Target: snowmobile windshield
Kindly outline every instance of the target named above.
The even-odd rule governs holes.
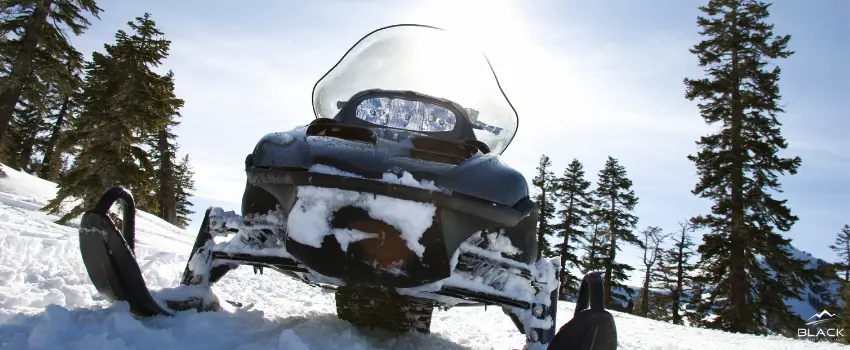
[[[361,92],[371,90],[409,91],[451,101],[463,107],[477,139],[487,145],[492,153],[499,154],[505,150],[515,135],[518,127],[518,118],[516,112],[501,88],[492,67],[484,54],[466,42],[442,29],[419,25],[396,25],[377,30],[365,36],[354,45],[331,70],[316,83],[313,92],[313,107],[317,118],[334,118],[346,101]],[[448,131],[455,127],[456,118],[461,117],[447,110],[422,106],[418,102],[399,99],[375,99],[358,110],[358,118],[371,122],[384,121],[376,124],[416,131]],[[394,111],[409,111],[422,110],[421,114],[427,121],[410,122],[405,116],[385,115]]]

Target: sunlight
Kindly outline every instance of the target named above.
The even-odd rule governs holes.
[[[524,2],[505,0],[437,0],[425,2],[419,2],[410,9],[410,13],[422,21],[417,22],[443,28],[457,34],[486,54],[499,80],[501,86],[520,116],[521,120],[548,120],[555,117],[545,109],[538,106],[537,102],[543,95],[556,92],[564,93],[563,88],[556,88],[550,74],[553,70],[552,61],[547,49],[540,46],[534,32],[539,24],[529,21],[524,8]]]
[[[437,26],[461,35],[485,52],[491,61],[508,62],[516,62],[514,53],[516,48],[515,44],[521,42],[527,28],[522,19],[518,14],[516,6],[521,3],[504,0],[464,0],[458,1],[440,0],[417,3],[413,10],[428,20],[427,24]],[[498,72],[513,70],[510,64],[500,64]]]
[[[437,0],[419,3],[410,10],[418,17],[427,19],[423,23],[440,27],[460,35],[486,54],[495,71],[501,86],[523,121],[555,122],[564,120],[552,113],[549,106],[539,104],[540,100],[562,100],[564,95],[574,96],[580,94],[562,82],[566,79],[563,67],[571,61],[571,56],[561,56],[553,54],[551,47],[541,45],[541,29],[549,30],[544,23],[530,19],[526,2],[503,0]]]

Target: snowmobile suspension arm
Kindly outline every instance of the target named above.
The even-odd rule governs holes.
[[[531,309],[531,304],[525,301],[514,300],[514,299],[473,291],[451,286],[444,286],[438,291],[434,292],[435,294],[462,299],[468,300],[485,304],[495,304],[505,306],[517,307],[528,310]]]
[[[296,272],[302,272],[306,273],[310,271],[302,266],[296,261],[290,258],[274,256],[258,256],[247,254],[220,252],[216,250],[213,254],[213,260],[224,260],[245,263],[249,265],[255,265],[266,266],[281,270]]]
[[[214,261],[242,263],[249,265],[270,267],[278,270],[296,272],[308,273],[310,271],[295,260],[287,257],[258,255],[239,253],[234,253],[219,251],[212,251],[211,254]],[[470,290],[464,288],[453,286],[443,286],[439,290],[432,293],[436,294],[486,304],[495,304],[505,306],[517,307],[528,310],[533,307],[529,302],[514,299],[508,297]],[[465,253],[460,256],[457,268],[463,270],[472,269],[475,261],[479,261],[482,259],[469,253]],[[531,278],[531,272],[521,270],[515,273],[525,278]],[[516,267],[510,266],[504,266],[503,269],[516,269]]]

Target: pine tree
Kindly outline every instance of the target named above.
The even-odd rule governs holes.
[[[689,221],[680,222],[680,229],[678,233],[672,237],[673,245],[671,248],[663,249],[661,255],[656,271],[658,278],[658,287],[669,291],[668,298],[662,302],[670,308],[670,321],[675,324],[683,324],[680,305],[686,300],[686,291],[692,289],[692,274],[696,271],[696,266],[692,261],[695,254],[693,250],[694,244],[688,232],[694,231],[694,227]]]
[[[583,229],[586,224],[588,213],[592,205],[592,197],[589,189],[592,182],[586,180],[583,165],[578,159],[574,159],[565,170],[562,177],[557,179],[556,194],[560,201],[562,208],[558,213],[562,221],[557,226],[559,235],[563,241],[554,247],[560,252],[561,260],[560,276],[562,288],[560,294],[564,297],[577,294],[577,284],[578,278],[570,273],[568,263],[573,267],[578,268],[580,264],[578,257],[574,252],[576,248],[572,243],[582,241],[586,239]]]
[[[654,226],[650,226],[641,231],[643,238],[643,251],[642,262],[644,266],[644,277],[643,284],[638,301],[635,306],[635,314],[646,317],[650,311],[650,295],[651,297],[650,287],[654,285],[653,280],[653,268],[660,258],[661,254],[661,245],[668,235],[665,235],[660,227]]]
[[[82,64],[75,62],[67,62],[67,70],[73,74],[64,87],[55,87],[48,108],[52,113],[46,121],[49,125],[48,134],[43,144],[41,166],[39,177],[51,181],[57,181],[61,170],[63,154],[70,152],[76,141],[64,138],[65,132],[71,129],[75,117],[79,112],[79,102],[83,81],[81,76]]]
[[[175,145],[170,142],[176,137],[168,128],[165,128],[151,138],[155,141],[152,148],[152,153],[153,163],[156,168],[156,173],[157,187],[156,194],[159,211],[157,212],[157,216],[166,221],[173,224],[177,222],[176,180],[175,154],[177,150]]]
[[[649,305],[646,317],[655,320],[670,322],[671,318],[671,310],[668,306],[669,302],[669,296],[664,294],[658,293],[652,293],[649,299]]]
[[[587,215],[588,223],[588,231],[586,235],[584,246],[584,257],[581,264],[584,268],[583,272],[586,274],[593,271],[604,270],[606,262],[605,256],[607,253],[605,242],[606,233],[602,224],[602,202],[595,198],[591,198],[591,209]]]
[[[74,74],[68,70],[67,62],[74,62],[76,52],[68,41],[67,30],[76,35],[82,34],[91,24],[85,15],[90,14],[97,18],[101,10],[93,0],[19,0],[1,4],[3,12],[10,15],[2,17],[3,21],[0,25],[4,31],[4,41],[0,51],[4,64],[4,73],[0,79],[0,143],[4,140],[16,106],[27,87],[36,84],[58,84],[62,86]]]
[[[607,250],[605,256],[605,275],[604,280],[606,295],[606,303],[610,306],[614,306],[616,302],[626,301],[626,296],[615,292],[617,287],[626,287],[620,282],[628,279],[628,272],[635,270],[631,266],[619,263],[615,259],[621,243],[631,243],[642,248],[643,244],[633,232],[639,219],[632,213],[638,201],[632,188],[632,182],[627,177],[626,169],[616,159],[609,156],[603,169],[599,172],[597,186],[594,192],[596,197],[601,203],[600,210],[598,214],[607,231],[605,246]]]
[[[194,173],[191,168],[189,156],[187,153],[176,166],[177,181],[176,191],[177,213],[177,220],[175,225],[182,228],[186,228],[190,221],[189,216],[195,212],[188,209],[194,204],[188,200],[193,194],[195,190],[193,177]]]
[[[707,78],[685,79],[687,99],[704,101],[698,105],[703,119],[708,125],[721,124],[720,131],[702,137],[697,143],[701,149],[697,155],[687,157],[695,163],[700,179],[692,193],[714,201],[710,214],[694,217],[693,222],[709,230],[699,250],[709,272],[708,280],[713,287],[712,312],[718,317],[707,326],[732,332],[761,333],[766,331],[761,320],[769,312],[774,319],[793,320],[793,314],[784,300],[798,298],[804,286],[815,279],[815,275],[805,269],[805,261],[793,258],[788,248],[790,241],[775,231],[788,231],[798,218],[792,214],[785,201],[773,197],[782,190],[776,174],[795,174],[801,162],[800,157],[782,158],[777,154],[788,146],[780,131],[777,115],[783,111],[776,103],[780,98],[777,84],[780,70],[777,66],[770,68],[768,59],[786,58],[794,52],[786,49],[790,36],[774,36],[772,25],[765,23],[770,5],[757,0],[710,0],[707,6],[700,7],[707,17],[699,16],[697,22],[705,39],[690,51],[699,58],[699,65],[705,69]],[[772,271],[782,272],[773,279]]]
[[[71,117],[68,113],[73,113],[74,107],[70,99],[66,99],[66,86],[52,83],[46,84],[28,84],[23,91],[21,100],[16,107],[14,118],[10,124],[6,139],[3,143],[2,156],[2,161],[14,168],[37,174],[44,179],[57,180],[59,171],[55,168],[61,166],[61,153],[68,151],[58,146],[63,132],[67,130]],[[43,159],[35,159],[35,154],[40,154]],[[58,152],[59,156],[53,156]],[[68,83],[64,80],[62,84]]]
[[[556,209],[555,190],[554,184],[555,180],[554,174],[550,169],[552,165],[550,158],[545,154],[541,156],[539,164],[537,168],[537,174],[532,181],[532,185],[537,192],[535,199],[539,212],[539,216],[537,232],[537,258],[538,260],[544,257],[552,257],[556,255],[547,239],[554,235],[554,228],[552,222],[555,218]]]
[[[836,272],[843,272],[843,281],[846,283],[850,282],[850,225],[844,225],[842,231],[838,233],[834,244],[828,246],[837,254],[840,260],[836,263],[832,265]]]
[[[16,109],[7,137],[3,143],[3,158],[6,165],[14,169],[27,172],[32,171],[33,156],[39,144],[39,133],[44,130],[44,112],[41,107],[27,101],[23,101]]]
[[[686,296],[682,296],[689,304],[697,306],[694,311],[686,313],[685,318],[687,319],[690,326],[695,327],[706,328],[708,322],[712,321],[714,316],[709,317],[709,312],[718,296],[709,293],[712,289],[710,283],[711,283],[710,272],[707,268],[708,263],[703,261],[698,260],[695,265],[694,273],[691,280],[691,288]]]
[[[841,326],[846,334],[840,341],[846,344],[850,344],[850,225],[844,225],[843,229],[838,233],[834,244],[829,246],[836,254],[839,258],[838,262],[830,264],[824,267],[825,272],[832,278],[823,277],[824,280],[833,280],[837,279],[838,285],[840,286],[838,295],[829,295],[833,299],[827,301],[842,310],[839,316]]]
[[[115,44],[105,46],[105,54],[95,52],[86,67],[87,72],[82,95],[82,110],[69,134],[71,139],[79,140],[79,152],[67,174],[60,179],[58,195],[43,209],[57,214],[61,203],[68,198],[80,199],[81,203],[60,218],[61,224],[75,217],[94,204],[107,188],[120,185],[132,191],[139,209],[151,212],[159,211],[156,196],[156,171],[150,155],[144,146],[150,135],[157,134],[170,122],[182,102],[174,97],[171,75],[162,76],[152,71],[168,54],[170,43],[155,26],[148,13],[127,24],[135,32],[131,35],[120,29],[115,36]]]
[[[171,128],[180,124],[174,119],[181,115],[175,110],[183,105],[183,101],[174,96],[173,72],[169,72],[164,78],[167,82],[168,88],[161,90],[166,94],[161,98],[173,107],[175,113],[169,117],[169,123],[156,133],[151,135],[148,141],[151,151],[152,161],[156,169],[156,179],[157,185],[156,194],[158,209],[157,216],[170,223],[176,224],[178,219],[178,205],[176,195],[177,195],[178,177],[176,166],[177,161],[176,154],[177,150],[176,135],[171,132]]]

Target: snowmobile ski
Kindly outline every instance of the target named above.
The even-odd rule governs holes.
[[[110,301],[126,301],[133,313],[142,316],[167,315],[171,314],[156,302],[148,290],[136,259],[134,251],[135,239],[134,234],[135,212],[135,204],[131,193],[122,187],[116,187],[107,191],[92,210],[85,212],[82,218],[79,231],[80,248],[84,264],[93,283],[100,294]],[[123,213],[122,222],[122,233],[118,230],[114,222],[108,215],[110,209],[116,201],[120,201]]]
[[[176,311],[191,309],[206,311],[217,309],[216,303],[204,303],[202,298],[189,297],[183,300],[159,300],[151,294],[146,284],[135,256],[135,204],[132,194],[124,187],[115,187],[106,191],[94,208],[83,215],[79,228],[80,249],[83,261],[89,276],[99,293],[109,301],[123,301],[128,303],[132,314],[144,317],[162,315],[171,316]],[[121,228],[120,232],[108,214],[113,204],[120,201],[122,210]]]
[[[591,272],[584,277],[580,286],[579,293],[573,318],[561,327],[549,345],[547,350],[616,350],[618,345],[616,325],[612,315],[604,309],[604,291],[603,278],[601,272]]]

